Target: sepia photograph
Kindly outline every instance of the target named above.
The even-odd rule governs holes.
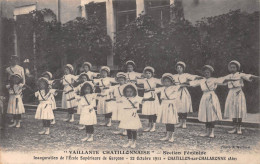
[[[260,81],[259,58],[260,50],[259,33],[260,27],[259,0],[0,0],[0,164],[68,164],[72,163],[87,164],[105,163],[134,164],[165,163],[196,164],[260,164],[260,159],[260,92],[259,87]]]

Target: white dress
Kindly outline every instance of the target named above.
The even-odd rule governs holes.
[[[130,82],[136,80],[138,79],[136,78],[141,78],[141,75],[143,74],[136,72],[132,71],[134,72],[126,72],[125,74],[128,82]]]
[[[119,86],[121,85],[117,85],[115,86],[111,86],[108,92],[107,99],[115,98],[115,101],[112,101],[106,102],[108,111],[112,111],[112,120],[120,120],[120,116],[123,114],[122,111],[121,107],[117,102],[117,100],[121,98],[123,95],[123,86],[125,85]]]
[[[229,90],[229,91],[225,104],[225,108],[224,117],[232,119],[233,118],[246,118],[247,114],[246,100],[245,97],[243,90],[242,92],[242,88],[244,85],[243,80],[245,80],[249,81],[249,80],[252,75],[238,72],[234,74],[230,74],[222,78],[225,79],[240,79],[236,81],[231,81],[227,83]]]
[[[81,110],[80,119],[79,124],[84,125],[92,125],[97,124],[97,120],[96,113],[94,109],[95,106],[96,108],[96,94],[94,93],[92,94],[88,94],[84,96],[81,96],[78,98],[77,99],[79,103],[78,104]]]
[[[80,84],[76,87],[74,88],[75,94],[81,95],[80,94],[80,92],[82,87],[84,83]],[[77,114],[81,115],[79,114],[81,114],[81,110],[82,110],[80,106],[78,104],[77,109]]]
[[[119,128],[124,129],[138,130],[138,129],[142,128],[142,125],[138,114],[137,111],[139,109],[139,105],[142,101],[142,98],[137,96],[136,97],[126,98],[127,97],[122,97],[118,102],[122,109],[124,114],[121,116],[120,125],[119,123]]]
[[[115,82],[115,79],[114,78],[106,77],[107,78],[95,79],[94,80],[94,84],[98,84],[100,86],[101,92],[97,99],[98,99],[97,110],[97,114],[105,114],[113,112],[109,109],[109,111],[106,106],[106,101],[105,101],[107,98],[108,92],[111,85],[111,83]]]
[[[46,95],[44,90],[37,91],[35,94],[35,97],[38,98],[39,102],[40,102],[37,108],[35,116],[35,119],[47,120],[51,120],[55,118],[54,117],[52,103],[51,97],[55,95],[55,90],[53,89],[51,89]]]
[[[25,111],[23,103],[21,96],[22,92],[23,84],[18,84],[20,85],[14,85],[13,87],[9,87],[11,86],[9,85],[6,86],[9,92],[9,98],[7,112],[9,114],[21,114],[25,113]]]
[[[181,89],[179,91],[179,96],[180,94],[178,101],[178,113],[186,113],[193,112],[192,105],[191,97],[189,92],[187,88],[185,87],[181,87]],[[182,73],[184,74],[177,74],[173,75],[173,78],[176,83],[178,83],[175,85],[179,85],[186,82],[193,80],[197,77],[196,75],[192,75],[187,73]]]
[[[51,95],[52,109],[55,110],[57,109],[56,101],[55,100],[55,96],[57,96],[53,94]],[[53,81],[50,81],[50,82],[52,86]],[[52,89],[52,87],[49,88]]]
[[[24,68],[18,65],[14,65],[16,66],[11,66],[7,68],[6,67],[6,71],[8,74],[9,75],[8,77],[9,79],[11,75],[17,74],[21,76],[23,80],[23,84],[25,84],[25,77]]]
[[[77,107],[77,103],[75,97],[74,87],[72,85],[77,78],[78,77],[71,74],[68,75],[64,75],[63,80],[62,78],[62,83],[64,86],[62,98],[62,108],[65,109],[73,108]]]
[[[145,101],[142,106],[142,114],[145,115],[153,115],[158,114],[159,102],[157,94],[153,91],[150,91],[155,89],[157,84],[161,84],[161,80],[159,79],[153,78],[149,78],[151,79],[139,79],[137,80],[137,84],[143,84],[144,86],[145,91],[144,92],[144,98],[151,98],[151,97],[155,99],[154,101]]]
[[[209,79],[204,79],[192,81],[191,80],[190,85],[194,87],[196,86],[200,86],[202,91],[203,91],[203,94],[200,102],[198,116],[198,120],[202,122],[211,122],[218,121],[222,120],[221,108],[220,105],[219,100],[215,92],[217,85],[222,83],[222,79],[212,78],[207,78]]]
[[[156,123],[157,122],[159,123],[170,124],[177,124],[178,122],[177,104],[176,103],[178,97],[179,92],[178,91],[180,87],[178,86],[172,86],[167,88],[165,87],[158,88],[154,91],[157,93],[161,93],[161,99],[162,101],[159,110]]]

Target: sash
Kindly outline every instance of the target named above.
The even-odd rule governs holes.
[[[73,88],[72,84],[70,84],[65,77],[64,75],[64,78],[63,78],[68,85],[69,83],[69,85],[73,90],[74,86]]]
[[[205,80],[205,84],[208,90],[211,91],[207,83],[207,80]]]
[[[165,87],[164,92],[166,97],[169,101],[169,98],[167,94],[166,93],[166,89]]]
[[[42,95],[40,90],[38,91],[41,97],[45,102],[46,100],[43,95]],[[49,95],[49,91],[45,96],[47,95],[48,96],[47,98],[48,100],[50,93]],[[45,109],[48,105],[47,103],[44,108]]]
[[[132,101],[127,98],[127,99],[132,106],[133,108],[137,108]]]
[[[89,101],[87,99],[85,95],[84,97],[85,99],[88,104],[89,105],[90,105]]]
[[[122,97],[122,95],[119,88],[121,87],[118,87],[118,91],[120,96]]]

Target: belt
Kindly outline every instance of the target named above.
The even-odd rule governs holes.
[[[145,93],[154,91],[156,90],[146,90],[144,91]]]
[[[66,92],[64,93],[66,94],[70,94],[68,93],[75,91],[73,90],[73,89]]]

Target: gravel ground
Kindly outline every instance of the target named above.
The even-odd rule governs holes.
[[[64,122],[61,120],[66,117],[65,112],[56,111],[55,114],[57,122],[51,129],[51,135],[39,135],[38,133],[42,126],[42,122],[34,119],[34,112],[27,112],[23,117],[22,127],[18,129],[16,128],[7,128],[1,131],[1,139],[0,141],[1,149],[8,152],[15,151],[29,152],[40,151],[47,151],[49,152],[70,149],[77,150],[81,150],[86,147],[90,150],[125,150],[120,146],[126,142],[127,142],[127,136],[115,135],[111,132],[115,131],[118,123],[113,123],[112,127],[107,127],[96,125],[95,128],[95,141],[91,143],[80,141],[85,135],[85,130],[77,130],[77,124]],[[187,129],[176,129],[175,136],[175,142],[173,143],[159,141],[160,138],[164,136],[165,127],[162,123],[157,126],[157,131],[152,133],[148,132],[142,132],[142,128],[138,133],[137,150],[181,150],[195,150],[213,151],[218,153],[229,152],[241,153],[250,152],[259,152],[259,130],[251,129],[243,129],[243,135],[229,134],[226,131],[231,127],[217,127],[215,131],[215,138],[213,139],[198,136],[204,131],[204,124],[189,123]],[[147,126],[147,120],[142,120],[143,126]],[[102,121],[103,117],[98,116],[98,122]],[[78,120],[79,116],[76,116],[76,120]]]

